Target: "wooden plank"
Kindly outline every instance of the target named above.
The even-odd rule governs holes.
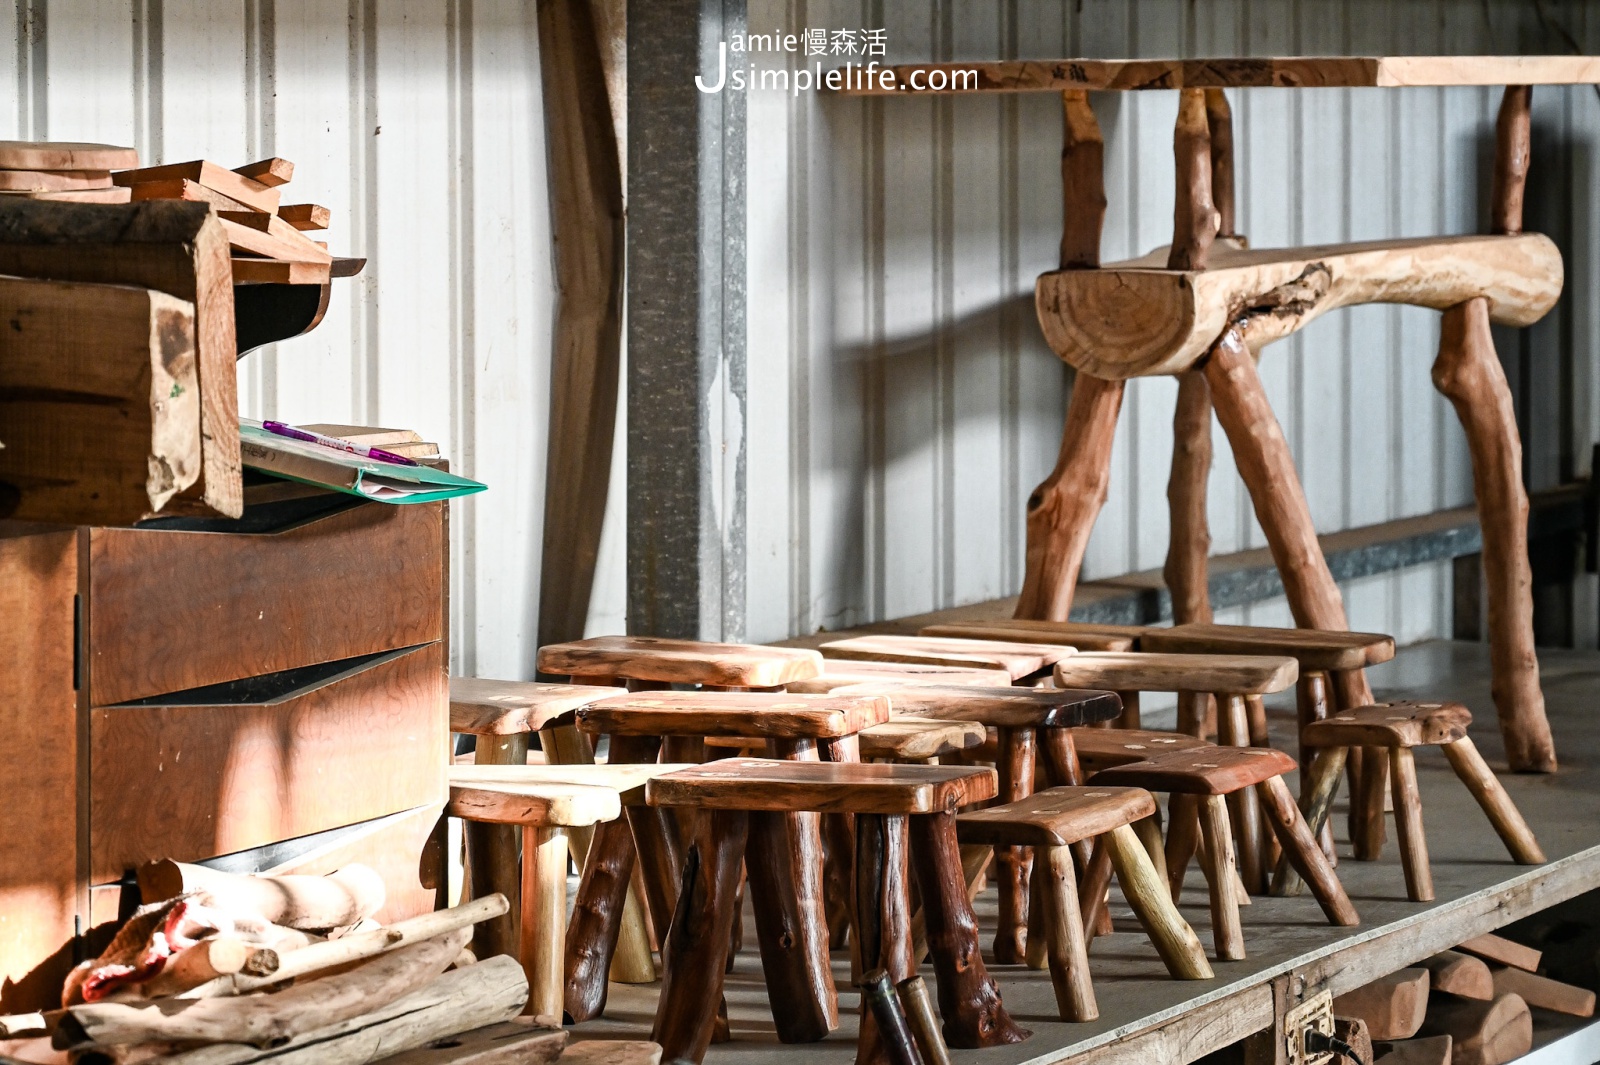
[[[294,164],[289,160],[277,157],[272,157],[234,168],[234,172],[244,177],[271,188],[287,184],[292,180],[294,172]]]
[[[23,196],[34,199],[67,202],[92,203],[126,203],[132,201],[131,190],[120,186],[111,185],[103,188],[64,190],[21,193],[15,192],[3,192],[8,196]]]
[[[112,187],[111,174],[107,171],[80,171],[0,170],[0,190],[8,191],[41,192],[96,190]]]
[[[90,536],[88,691],[94,705],[106,705],[442,639],[443,551],[442,503],[398,507],[366,503],[278,534],[232,537],[168,530],[94,529]]]
[[[78,897],[77,780],[79,748],[74,671],[74,597],[78,587],[78,535],[72,531],[41,533],[34,527],[31,535],[12,535],[0,540],[0,634],[13,667],[0,670],[0,730],[8,739],[0,748],[0,774],[7,782],[7,816],[0,820],[0,912],[8,918],[0,921],[0,1012],[15,1013],[59,1006],[60,987],[73,961],[74,918],[85,913],[87,900]]]
[[[144,181],[121,187],[127,187],[132,200],[173,199],[210,203],[220,211],[264,213],[251,206],[191,180],[180,178]]]
[[[1147,652],[1079,654],[1055,663],[1056,684],[1066,687],[1106,689],[1116,691],[1191,691],[1238,694],[1268,694],[1291,688],[1298,676],[1298,665],[1293,658],[1270,655],[1177,654]]]
[[[937,685],[902,685],[876,683],[851,686],[837,691],[838,695],[872,695],[887,699],[894,714],[980,722],[986,726],[1019,728],[1068,727],[1115,719],[1124,710],[1120,698],[1112,692],[1053,688],[952,686]]]
[[[822,676],[788,683],[785,689],[791,692],[826,693],[845,686],[861,683],[928,684],[996,687],[1010,685],[1010,672],[1002,669],[972,669],[911,663],[887,663],[855,660],[825,659]]]
[[[579,786],[609,790],[618,794],[624,803],[643,802],[643,789],[649,779],[690,766],[676,763],[617,763],[613,764],[531,765],[476,764],[457,764],[449,767],[448,778],[452,787],[501,787],[513,789],[523,786],[536,787],[555,785]]]
[[[203,464],[200,390],[193,304],[158,291],[135,286],[0,278],[0,318],[10,323],[0,374],[0,479],[12,497],[5,510],[16,519],[68,523],[129,523],[161,511],[174,496],[199,480]]]
[[[242,471],[238,441],[237,353],[234,330],[233,288],[225,234],[207,207],[175,202],[147,202],[118,206],[60,203],[10,197],[0,201],[0,273],[65,281],[136,284],[194,303],[202,425],[202,473],[200,479],[173,502],[172,507],[236,517],[242,513]]]
[[[192,181],[257,210],[275,213],[280,201],[279,191],[206,160],[194,160],[188,162],[169,164],[119,172],[113,177],[116,184],[133,186],[148,182],[181,179]]]
[[[1542,955],[1540,951],[1497,935],[1483,934],[1460,942],[1455,946],[1456,950],[1499,964],[1518,968],[1531,972],[1537,971]]]
[[[325,246],[304,236],[297,228],[275,215],[249,211],[220,211],[233,248],[269,257],[292,261],[331,262],[332,258]]]
[[[90,870],[95,882],[118,879],[124,870],[161,857],[190,862],[371,819],[444,800],[446,714],[443,651],[436,643],[354,670],[313,688],[263,702],[94,708],[90,717]]]
[[[1034,846],[1062,846],[1105,833],[1157,812],[1154,801],[1149,792],[1136,788],[1054,787],[1011,803],[962,814],[958,818],[958,830],[963,843]]]
[[[327,285],[332,277],[328,263],[303,262],[235,257],[230,260],[232,281],[237,284],[274,284]]]
[[[299,230],[306,231],[326,230],[331,220],[331,213],[328,208],[320,205],[307,203],[307,204],[280,205],[278,216]]]
[[[103,144],[78,142],[34,142],[9,140],[0,142],[0,167],[8,169],[37,170],[113,170],[138,166],[137,149]]]

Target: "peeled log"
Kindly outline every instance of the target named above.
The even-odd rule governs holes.
[[[1433,1005],[1419,1034],[1426,1036],[1449,1035],[1453,1039],[1451,1065],[1501,1065],[1527,1053],[1532,1046],[1532,1023],[1529,1008],[1522,998],[1514,994],[1505,994],[1487,1002],[1459,999],[1441,999]]]
[[[1036,282],[1036,311],[1048,344],[1062,359],[1084,373],[1109,380],[1181,373],[1201,358],[1230,323],[1243,318],[1242,339],[1252,351],[1292,333],[1333,308],[1380,302],[1424,306],[1441,311],[1476,297],[1486,297],[1494,323],[1524,327],[1542,318],[1559,298],[1563,283],[1563,261],[1552,240],[1538,234],[1392,240],[1285,249],[1241,250],[1220,242],[1211,249],[1208,270],[1164,270],[1165,248],[1141,259],[1112,264],[1101,269],[1045,272]]]
[[[1480,959],[1454,951],[1446,951],[1420,962],[1421,966],[1429,970],[1431,975],[1431,990],[1469,999],[1488,1001],[1494,997],[1495,985],[1488,966]]]
[[[163,859],[146,865],[137,872],[142,898],[146,904],[197,891],[206,892],[220,909],[255,913],[272,923],[302,930],[323,930],[351,926],[379,911],[385,902],[385,888],[381,875],[361,864],[345,866],[325,876],[295,875],[276,876],[232,874]]]
[[[1333,1011],[1336,1016],[1356,1017],[1365,1021],[1372,1038],[1385,1040],[1406,1039],[1414,1035],[1422,1025],[1428,1004],[1430,981],[1429,969],[1407,967],[1333,999]]]

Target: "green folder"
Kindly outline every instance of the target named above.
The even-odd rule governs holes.
[[[390,504],[426,503],[485,491],[487,485],[424,465],[410,466],[379,461],[274,434],[246,421],[240,428],[242,465],[276,476]]]

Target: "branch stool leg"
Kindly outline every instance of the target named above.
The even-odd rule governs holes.
[[[1027,886],[1031,857],[1029,848],[1014,846],[996,846],[995,851],[995,866],[999,898],[999,914],[993,948],[996,961],[1002,964],[1015,964],[1024,961],[1026,954],[1026,927],[1028,908]],[[1000,728],[999,733],[999,802],[1003,804],[1027,798],[1033,791],[1035,730],[1028,728]]]
[[[1316,834],[1327,828],[1330,811],[1347,761],[1348,747],[1325,748],[1317,753],[1310,770],[1301,804],[1309,830]],[[1301,893],[1303,882],[1285,855],[1281,854],[1273,874],[1270,893],[1275,896],[1295,896]]]
[[[1078,1022],[1094,1020],[1099,1014],[1090,978],[1086,941],[1076,890],[1073,861],[1069,847],[1049,847],[1036,857],[1035,869],[1042,882],[1041,907],[1046,913],[1042,922],[1047,943],[1048,965],[1060,1015],[1065,1020]]]
[[[1431,868],[1423,826],[1422,810],[1416,775],[1414,756],[1410,748],[1394,747],[1389,749],[1390,777],[1399,843],[1408,896],[1413,901],[1432,901],[1435,897]]]
[[[1226,797],[1235,836],[1238,873],[1249,894],[1262,894],[1266,888],[1265,873],[1261,861],[1263,851],[1260,807],[1252,790],[1245,788]],[[1219,693],[1218,743],[1232,746],[1250,746],[1247,705],[1245,696]]]
[[[1174,623],[1211,623],[1213,615],[1209,599],[1207,561],[1211,544],[1206,508],[1207,486],[1212,457],[1211,434],[1212,415],[1210,389],[1203,372],[1192,370],[1178,375],[1179,388],[1173,424],[1174,446],[1168,485],[1170,540],[1163,575],[1171,596]]]
[[[1302,675],[1297,682],[1296,697],[1297,721],[1297,744],[1300,729],[1314,721],[1325,719],[1329,712],[1329,689],[1327,673],[1320,671],[1311,671]],[[1310,793],[1310,771],[1315,755],[1314,749],[1298,746],[1298,758],[1300,765],[1301,799],[1303,811],[1309,811],[1306,801]],[[1325,821],[1318,829],[1319,841],[1331,864],[1337,864],[1331,828]]]
[[[1201,828],[1198,819],[1198,796],[1176,793],[1169,796],[1169,825],[1165,855],[1169,893],[1174,903],[1179,901],[1188,866],[1195,854]]]
[[[1128,825],[1120,825],[1101,837],[1109,853],[1124,895],[1174,978],[1181,979],[1211,979],[1214,975],[1199,940],[1172,902],[1167,886],[1158,877],[1135,833]]]
[[[1203,866],[1208,884],[1216,956],[1221,960],[1238,960],[1246,957],[1238,905],[1231,889],[1235,863],[1227,805],[1222,796],[1209,795],[1200,797],[1201,830],[1206,842],[1206,860]]]
[[[474,929],[472,944],[476,957],[485,958],[500,954],[516,955],[519,942],[520,897],[519,848],[520,833],[518,827],[467,821],[464,825],[471,892],[475,898],[499,892],[507,897],[511,907],[505,915],[478,924]],[[494,737],[478,736],[474,760],[479,764],[526,765],[529,746],[528,734],[521,734]]]
[[[1352,796],[1359,795],[1359,802],[1352,801],[1352,809],[1356,816],[1352,829],[1352,844],[1354,857],[1359,860],[1374,861],[1381,857],[1386,835],[1384,801],[1387,788],[1388,758],[1383,748],[1362,748],[1358,776],[1359,788]]]
[[[618,944],[635,863],[635,854],[631,830],[625,817],[595,825],[567,934],[564,973],[564,1010],[574,1024],[600,1016],[606,1002],[607,980]]]
[[[916,974],[910,930],[911,923],[908,856],[908,827],[904,815],[861,814],[857,816],[854,882],[858,893],[855,904],[855,926],[859,929],[864,968],[869,971],[882,968],[896,985]],[[874,1013],[863,1002],[857,1045],[857,1065],[867,1065],[888,1060]],[[783,1000],[775,994],[771,999],[777,1007]]]
[[[1546,858],[1531,830],[1468,736],[1442,747],[1453,769],[1474,796],[1515,861],[1520,864],[1544,864]]]
[[[1103,836],[1095,839],[1089,861],[1083,872],[1080,893],[1080,909],[1087,936],[1091,940],[1098,935],[1108,934],[1112,931],[1107,896],[1112,873],[1110,853]]]
[[[1342,926],[1353,926],[1359,923],[1359,917],[1332,868],[1328,863],[1281,777],[1273,777],[1254,786],[1282,845],[1284,857],[1307,883],[1331,923]]]
[[[529,996],[524,1013],[560,1018],[563,1009],[563,947],[566,937],[566,887],[568,848],[565,830],[559,827],[529,826],[523,829],[520,938],[518,955],[529,982]]]
[[[684,860],[675,818],[668,809],[646,806],[628,806],[626,810],[645,887],[651,920],[659,939],[665,940],[677,901],[677,892]],[[616,735],[611,737],[610,762],[620,764],[655,763],[661,744],[658,738]]]

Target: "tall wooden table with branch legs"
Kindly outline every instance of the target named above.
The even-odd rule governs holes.
[[[1058,463],[1028,502],[1026,575],[1017,617],[1065,621],[1090,531],[1106,496],[1113,436],[1127,378],[1168,373],[1180,379],[1169,495],[1172,532],[1165,572],[1178,623],[1212,620],[1207,592],[1205,487],[1210,465],[1210,412],[1224,428],[1300,628],[1347,629],[1343,601],[1322,553],[1293,460],[1256,368],[1260,349],[1334,308],[1378,301],[1427,306],[1445,314],[1433,383],[1453,404],[1467,434],[1484,543],[1494,698],[1512,769],[1551,772],[1557,767],[1534,656],[1526,496],[1511,395],[1490,336],[1489,323],[1528,326],[1549,310],[1562,290],[1561,257],[1547,237],[1522,233],[1522,207],[1528,164],[1531,85],[1600,83],[1600,59],[1585,57],[1333,57],[1102,61],[1076,60],[933,64],[893,67],[897,83],[938,68],[977,72],[958,92],[1060,92],[1065,112],[1062,163],[1064,218],[1059,269],[1038,278],[1035,305],[1051,348],[1078,371],[1069,402]],[[1382,241],[1324,247],[1253,250],[1234,231],[1232,136],[1226,88],[1472,86],[1507,85],[1497,126],[1491,235]],[[1105,209],[1102,134],[1088,100],[1090,90],[1178,89],[1181,97],[1174,139],[1177,179],[1173,244],[1140,259],[1102,266],[1099,253]],[[1336,704],[1346,709],[1373,701],[1362,671],[1334,676]]]

